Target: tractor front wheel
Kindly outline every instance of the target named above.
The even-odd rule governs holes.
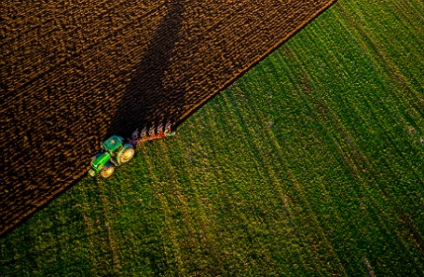
[[[135,153],[135,151],[133,147],[129,147],[122,151],[118,158],[119,159],[119,163],[122,164],[127,162],[131,160],[133,157]]]
[[[115,166],[111,163],[107,163],[102,169],[100,173],[103,178],[107,178],[111,176],[113,173],[115,169]]]

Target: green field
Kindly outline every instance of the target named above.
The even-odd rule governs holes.
[[[420,1],[340,1],[188,119],[177,131],[177,136],[146,143],[138,149],[136,158],[126,166],[120,167],[109,180],[84,179],[0,241],[0,276],[301,276],[424,276],[424,3]]]

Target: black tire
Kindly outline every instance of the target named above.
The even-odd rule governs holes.
[[[133,147],[131,146],[126,146],[126,149],[121,152],[118,158],[119,163],[122,164],[123,164],[129,161],[134,157],[135,151]]]
[[[111,163],[107,163],[102,169],[100,172],[100,174],[103,178],[107,178],[111,176],[113,173],[115,169],[115,166]]]

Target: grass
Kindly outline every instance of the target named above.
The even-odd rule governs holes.
[[[127,166],[122,167],[108,180],[85,179],[18,228],[1,241],[0,275],[5,276],[160,276],[229,276],[318,276],[418,276],[424,273],[424,144],[424,59],[423,4],[419,1],[340,1],[201,109],[179,128],[177,136],[147,143],[138,150],[136,158]]]

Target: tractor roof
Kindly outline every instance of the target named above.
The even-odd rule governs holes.
[[[103,146],[106,151],[112,152],[119,148],[122,144],[124,139],[123,138],[119,136],[113,135],[105,141],[103,142]]]

